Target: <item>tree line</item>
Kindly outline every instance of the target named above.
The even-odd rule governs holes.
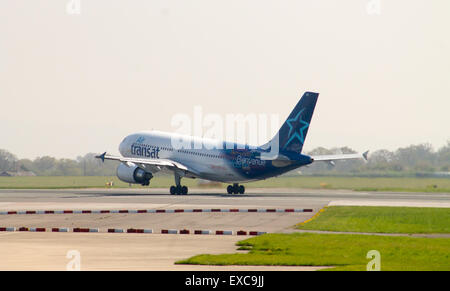
[[[114,176],[118,162],[106,161],[103,163],[94,157],[98,154],[93,153],[89,153],[83,156],[80,156],[75,159],[59,159],[49,156],[38,157],[32,160],[30,159],[19,159],[13,154],[5,150],[0,150],[0,172],[7,171],[15,172],[20,171],[31,171],[39,176]]]
[[[315,163],[305,168],[301,168],[302,173],[309,174],[321,174],[334,175],[347,174],[367,176],[397,176],[414,175],[416,176],[433,174],[435,175],[442,174],[445,176],[450,170],[450,140],[446,145],[436,150],[429,144],[410,145],[410,146],[391,151],[385,149],[377,150],[369,154],[367,162],[360,160],[355,160],[339,161],[334,164],[326,163]],[[323,155],[334,154],[355,153],[357,152],[347,147],[329,149],[323,148],[317,148],[307,154],[311,155]]]
[[[404,175],[425,175],[433,173],[446,173],[450,172],[450,140],[446,145],[436,150],[429,144],[423,144],[413,145],[392,151],[382,149],[369,153],[369,157],[367,162],[360,160],[337,161],[333,164],[324,162],[318,162],[299,169],[302,174],[317,175],[364,175],[387,176]],[[31,171],[40,176],[114,176],[116,171],[117,162],[111,161],[102,162],[94,157],[98,154],[91,153],[72,159],[59,159],[48,156],[38,157],[34,159],[19,159],[13,154],[5,150],[0,150],[0,172],[7,171]],[[357,153],[353,149],[346,147],[328,149],[320,147],[306,153],[310,155],[325,155],[334,154]]]

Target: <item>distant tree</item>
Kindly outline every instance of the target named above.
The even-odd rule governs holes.
[[[382,150],[378,150],[370,154],[367,165],[367,168],[372,170],[379,171],[383,171],[392,170],[391,165],[395,158],[395,156],[393,152],[383,149]]]
[[[411,171],[432,171],[434,165],[436,161],[432,146],[429,144],[420,144],[418,145],[413,145],[403,148],[399,148],[395,153],[395,160],[401,165],[402,165],[404,170]]]
[[[0,149],[0,170],[2,171],[15,170],[14,168],[18,159],[17,158],[16,156],[6,150]]]
[[[36,174],[41,176],[52,175],[53,175],[57,173],[56,165],[57,167],[57,161],[55,158],[47,156],[43,156],[45,157],[37,157],[37,158],[33,160],[32,166],[30,166],[30,167]]]
[[[328,155],[333,154],[333,151],[329,149],[327,149],[323,147],[318,147],[307,153],[309,155]]]
[[[20,166],[21,169],[25,171],[32,171],[36,173],[36,174],[38,173],[34,170],[33,161],[29,159],[22,159],[17,162]]]
[[[115,175],[116,170],[118,163],[113,161],[106,161],[104,162],[94,157],[99,154],[89,153],[82,157],[81,156],[77,157],[77,161],[82,172],[82,175],[91,176],[106,176]]]
[[[393,152],[384,149],[375,151],[369,155],[367,164],[361,160],[349,160],[335,161],[334,164],[325,162],[317,162],[300,169],[304,174],[318,174],[343,175],[350,174],[385,175],[389,174],[401,175],[427,172],[450,171],[450,139],[446,145],[435,152],[430,144],[421,144],[400,148]],[[24,170],[30,170],[38,175],[43,176],[69,175],[76,176],[80,175],[93,176],[110,176],[115,175],[118,163],[113,161],[107,161],[103,162],[94,157],[98,154],[90,153],[77,157],[77,160],[67,159],[58,159],[48,156],[39,157],[33,160],[25,159],[18,161],[17,157],[8,151],[0,149],[0,171],[21,169]],[[309,155],[324,155],[356,153],[356,151],[348,147],[341,147],[328,149],[323,147],[318,147],[307,153]]]
[[[54,174],[55,175],[60,176],[58,175],[65,176],[80,176],[82,172],[80,168],[78,163],[74,160],[68,159],[62,159],[58,160],[56,168]]]
[[[438,167],[440,171],[450,172],[450,141],[449,139],[446,146],[444,146],[438,150],[437,155]]]
[[[373,164],[380,163],[389,163],[393,161],[394,159],[394,153],[388,150],[383,149],[381,150],[377,150],[370,154],[370,163],[375,163]]]

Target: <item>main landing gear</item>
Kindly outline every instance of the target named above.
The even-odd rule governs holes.
[[[229,185],[227,188],[228,195],[229,194],[244,194],[245,192],[245,187],[242,185],[237,184],[239,183],[234,183],[233,185]]]
[[[173,195],[187,195],[188,191],[188,187],[187,186],[183,186],[180,185],[176,186],[171,186],[170,189],[170,194]]]
[[[188,187],[186,186],[182,186],[181,183],[181,177],[179,174],[175,173],[175,182],[176,186],[171,186],[170,189],[170,194],[173,195],[187,195],[188,193]]]

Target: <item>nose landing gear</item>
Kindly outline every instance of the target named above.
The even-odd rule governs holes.
[[[234,183],[233,185],[229,185],[227,188],[228,195],[229,194],[244,194],[245,192],[245,187],[242,185],[237,184],[239,183]]]

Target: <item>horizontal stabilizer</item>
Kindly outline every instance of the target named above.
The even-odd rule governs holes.
[[[359,154],[348,154],[330,155],[326,155],[310,156],[312,157],[314,161],[327,161],[325,162],[340,160],[359,159],[365,159],[363,160],[367,161],[369,151],[367,151],[362,154],[358,153]]]

